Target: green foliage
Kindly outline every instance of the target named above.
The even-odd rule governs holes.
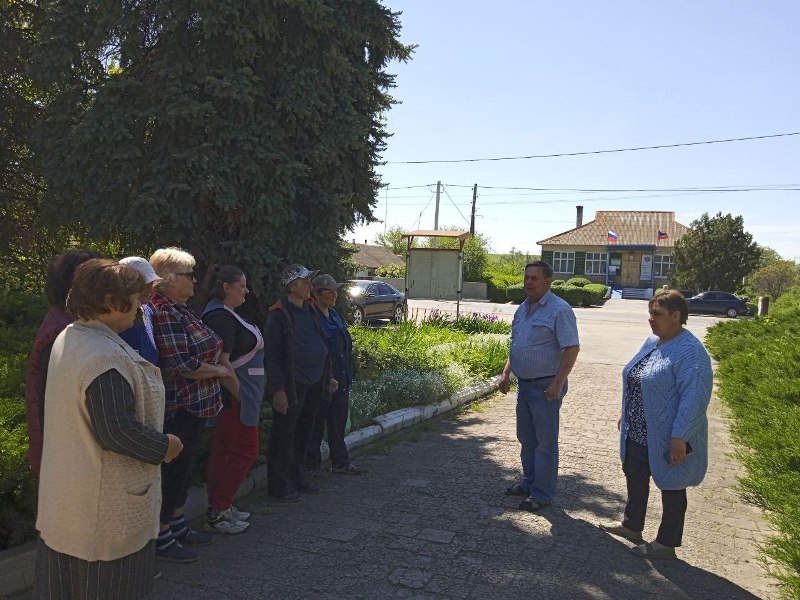
[[[781,260],[779,261],[774,261],[758,269],[748,277],[748,282],[757,294],[764,296],[769,296],[772,300],[776,300],[788,289],[792,286],[800,282],[800,274],[794,261]]]
[[[395,254],[401,256],[406,256],[407,252],[407,238],[402,237],[405,232],[404,228],[400,226],[393,226],[384,233],[376,235],[373,243],[386,247]],[[412,243],[412,247],[417,247],[417,241],[415,237]]]
[[[566,284],[571,285],[582,288],[593,283],[589,280],[581,277],[572,277],[566,281]]]
[[[744,225],[742,216],[734,217],[730,214],[723,216],[721,212],[714,217],[710,217],[705,213],[691,224],[691,228],[675,245],[675,257],[676,268],[670,275],[670,284],[674,289],[717,290],[732,291],[738,289],[743,279],[757,267],[763,251],[752,239],[752,235],[744,231]]]
[[[521,272],[516,274],[508,274],[490,271],[485,273],[484,277],[487,284],[487,293],[491,302],[503,303],[507,302],[506,289],[509,285],[522,284],[524,278]]]
[[[375,271],[375,274],[380,277],[393,278],[398,278],[400,279],[405,278],[406,270],[405,265],[387,264],[379,266]]]
[[[469,315],[460,315],[457,320],[453,314],[435,310],[425,316],[421,322],[422,325],[428,325],[445,329],[459,331],[469,334],[483,333],[488,334],[498,334],[509,335],[511,331],[511,327],[510,323],[500,320],[495,314],[488,314],[473,313]]]
[[[510,254],[498,254],[490,255],[487,266],[488,271],[521,277],[524,272],[525,265],[540,259],[540,255],[533,255],[516,249],[512,247]]]
[[[742,447],[738,454],[748,473],[741,481],[750,498],[764,509],[779,533],[764,545],[767,555],[780,563],[783,569],[776,569],[776,575],[785,585],[786,596],[800,597],[800,468],[800,381],[797,377],[797,365],[800,360],[800,349],[796,342],[800,329],[800,285],[783,295],[777,302],[769,317],[720,323],[709,330],[706,341],[711,352],[718,362],[719,394],[734,414],[733,435]]]
[[[517,283],[519,284],[509,285],[506,289],[506,296],[507,300],[515,304],[519,304],[523,302],[526,298],[526,296],[523,283]]]
[[[560,286],[565,284],[566,282],[565,280],[559,279],[553,279],[551,283],[551,287],[556,286]]]
[[[426,404],[447,398],[454,392],[475,381],[501,373],[508,356],[508,325],[483,315],[462,318],[457,321],[441,313],[435,313],[419,325],[409,322],[397,326],[373,330],[365,327],[351,327],[358,369],[351,393],[351,419],[354,428],[368,424],[373,417],[401,407]],[[502,330],[497,332],[472,334],[474,330]]]
[[[607,285],[589,283],[582,286],[575,286],[570,279],[565,284],[558,286],[551,286],[551,291],[572,306],[588,307],[599,304],[603,301],[607,292]]]
[[[246,3],[229,0],[164,0],[159,2],[47,4],[33,60],[37,85],[53,91],[39,122],[35,148],[44,158],[48,216],[58,222],[85,224],[91,237],[112,238],[121,235],[125,248],[132,239],[151,249],[168,244],[184,247],[198,259],[196,271],[202,274],[211,263],[235,263],[244,269],[262,311],[280,293],[279,274],[286,263],[299,262],[336,274],[346,251],[339,243],[340,234],[360,221],[370,221],[380,179],[375,170],[387,138],[382,116],[395,102],[389,93],[395,78],[385,70],[390,61],[409,59],[412,48],[399,43],[400,17],[375,0],[292,2],[274,0]]]

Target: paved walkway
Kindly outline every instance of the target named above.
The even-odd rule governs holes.
[[[618,462],[616,425],[621,385],[619,371],[648,333],[644,319],[630,319],[629,311],[646,311],[646,304],[620,300],[608,306],[605,319],[578,313],[584,347],[570,383],[570,391],[562,408],[560,481],[556,503],[538,515],[516,511],[517,500],[503,496],[503,488],[515,480],[519,458],[514,429],[514,397],[497,394],[474,410],[428,423],[396,444],[382,446],[357,460],[366,472],[358,477],[325,474],[320,481],[324,491],[293,505],[270,505],[256,492],[239,506],[256,511],[250,529],[241,536],[217,537],[198,562],[184,566],[162,564],[163,574],[150,598],[179,599],[321,598],[326,599],[433,598],[636,599],[650,597],[721,599],[774,598],[778,589],[756,561],[758,544],[769,532],[757,509],[741,502],[734,490],[739,468],[729,455],[732,449],[718,402],[711,407],[711,469],[702,487],[690,489],[682,561],[651,564],[627,552],[629,544],[599,531],[597,523],[618,520],[624,498],[624,479]],[[654,538],[660,511],[660,497],[653,493],[646,538]],[[630,340],[620,347],[607,343],[613,331]],[[692,327],[700,332],[710,321],[699,321]]]

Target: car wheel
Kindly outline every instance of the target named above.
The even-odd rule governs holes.
[[[738,312],[736,308],[732,307],[726,309],[726,315],[729,317],[734,318],[738,316]]]
[[[393,323],[399,323],[403,321],[405,317],[405,311],[403,305],[396,305],[393,311],[392,318]]]
[[[353,310],[351,320],[352,320],[352,324],[357,325],[362,325],[364,322],[364,315],[363,310],[359,307],[355,307]]]

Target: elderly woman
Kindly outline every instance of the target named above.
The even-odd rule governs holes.
[[[221,363],[231,366],[236,376],[223,392],[223,408],[215,427],[212,447],[207,470],[208,510],[205,528],[210,532],[236,534],[245,531],[249,525],[246,521],[251,515],[232,506],[235,495],[258,455],[260,412],[265,387],[264,366],[264,342],[260,329],[236,313],[235,309],[243,305],[248,291],[245,273],[236,266],[227,265],[219,268],[212,268],[208,275],[210,300],[204,309],[203,320],[223,341]]]
[[[169,462],[182,450],[179,438],[161,433],[164,404],[164,389],[158,369],[145,360],[117,335],[132,325],[146,283],[135,270],[108,259],[93,259],[78,266],[67,302],[67,309],[77,320],[59,335],[52,347],[45,400],[47,413],[41,469],[37,525],[41,535],[37,550],[33,598],[142,598],[153,585],[153,543],[158,531],[158,510],[160,498],[160,462]]]
[[[627,484],[628,497],[621,525],[601,526],[605,531],[635,542],[641,542],[648,501],[650,476],[661,491],[662,501],[662,519],[656,540],[630,548],[633,553],[646,559],[675,559],[675,547],[681,546],[687,502],[686,487],[700,485],[708,468],[708,425],[706,413],[712,391],[713,375],[709,355],[699,340],[682,326],[687,322],[688,306],[682,294],[675,290],[669,290],[649,300],[649,323],[653,333],[623,371],[623,393],[620,423],[620,453]]]
[[[39,473],[42,451],[42,437],[44,417],[44,401],[49,357],[54,342],[58,335],[73,321],[73,317],[65,309],[67,294],[71,286],[75,270],[79,265],[93,258],[101,258],[99,253],[87,250],[70,250],[52,258],[46,270],[45,291],[50,307],[37,331],[27,365],[25,393],[29,442],[28,459],[33,471]]]
[[[162,279],[157,275],[148,261],[141,257],[133,256],[120,259],[120,264],[125,264],[134,268],[144,277],[147,287],[143,293],[141,299],[142,304],[132,327],[120,333],[120,337],[124,340],[155,366],[159,366],[158,359],[158,349],[155,343],[152,321],[152,307],[148,304]]]
[[[312,493],[321,491],[308,480],[305,462],[316,414],[321,404],[329,401],[338,384],[331,376],[331,364],[317,312],[310,303],[311,279],[319,273],[295,263],[284,270],[281,280],[287,295],[270,307],[266,321],[264,337],[265,341],[267,388],[272,401],[272,425],[268,442],[267,465],[268,494],[271,499],[280,502],[296,502],[300,500],[300,493]]]
[[[177,248],[164,248],[156,251],[148,260],[161,280],[150,302],[153,312],[153,327],[166,393],[166,409],[164,431],[178,436],[184,444],[184,450],[178,460],[162,467],[162,491],[161,526],[156,548],[156,559],[184,563],[196,561],[199,556],[184,545],[203,545],[212,542],[211,534],[190,529],[183,515],[192,471],[197,459],[200,439],[206,418],[216,416],[222,407],[220,380],[231,378],[233,373],[220,362],[223,345],[222,340],[196,317],[186,304],[194,293],[194,271],[195,260],[189,253]]]
[[[331,473],[360,475],[361,471],[356,465],[350,462],[344,436],[350,405],[349,395],[354,373],[352,354],[353,349],[352,338],[342,317],[334,307],[338,296],[338,289],[343,285],[336,282],[331,274],[319,274],[312,281],[313,297],[318,311],[323,334],[331,358],[333,378],[338,382],[338,388],[332,395],[330,402],[322,403],[316,417],[306,457],[307,468],[312,471],[321,469],[321,456],[320,447],[326,427],[331,461]]]

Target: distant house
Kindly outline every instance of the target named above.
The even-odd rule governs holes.
[[[354,244],[350,245],[356,249],[352,257],[354,261],[360,267],[356,277],[363,278],[372,278],[375,274],[375,270],[382,265],[391,264],[401,266],[405,266],[405,259],[395,254],[389,249],[381,245],[359,244]]]
[[[552,265],[555,279],[567,279],[574,276],[584,277],[594,282],[625,288],[654,288],[665,284],[669,272],[674,266],[674,245],[690,228],[675,221],[675,213],[670,211],[597,211],[594,221],[582,224],[583,207],[578,206],[576,228],[536,242],[542,247],[542,259]]]

